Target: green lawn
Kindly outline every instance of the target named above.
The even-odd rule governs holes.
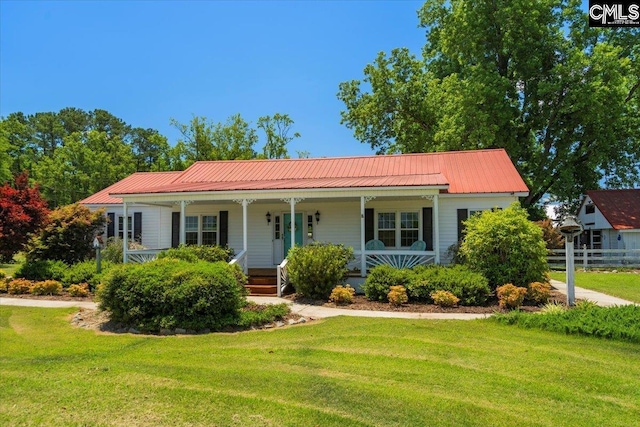
[[[63,425],[324,426],[561,426],[629,426],[637,422],[640,411],[640,345],[510,327],[490,321],[441,321],[392,319],[334,318],[312,324],[265,331],[180,337],[150,337],[130,335],[107,335],[72,328],[67,320],[73,309],[41,309],[1,306],[0,311],[0,425]]]
[[[604,272],[586,272],[576,271],[575,276],[575,285],[581,287],[636,302],[640,303],[640,274],[629,272],[606,273]],[[554,271],[550,273],[553,279],[565,282],[566,278],[565,272]]]
[[[24,254],[20,253],[14,256],[14,262],[12,263],[0,263],[0,270],[4,271],[4,273],[8,276],[13,277],[14,274],[16,270],[24,261]]]

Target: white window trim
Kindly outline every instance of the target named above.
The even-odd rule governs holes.
[[[124,219],[122,222],[122,228],[120,220],[125,217],[121,214],[117,214],[116,217],[116,229],[115,234],[118,238],[122,239],[124,236],[123,229],[124,223]],[[135,236],[134,229],[133,215],[128,215],[127,218],[131,221],[127,221],[127,236],[129,242],[133,241],[133,236]],[[122,237],[120,237],[121,235],[122,233]]]
[[[185,215],[185,243],[187,233],[197,233],[197,245],[202,245],[203,237],[203,232],[211,232],[203,230],[203,217],[208,216],[212,216],[216,218],[216,228],[215,232],[216,234],[216,238],[215,245],[219,245],[220,234],[219,223],[219,214],[208,214]],[[187,230],[186,227],[187,218],[191,218],[192,217],[196,217],[198,222],[197,223],[197,230]]]
[[[403,249],[407,249],[411,246],[401,246],[401,231],[403,230],[401,226],[401,213],[413,213],[417,214],[418,220],[418,240],[422,240],[423,232],[423,228],[421,210],[419,209],[408,209],[396,210],[383,209],[375,211],[374,222],[375,238],[379,239],[378,214],[393,213],[395,214],[395,246],[389,246],[388,248],[400,250]],[[416,230],[412,228],[406,230]]]

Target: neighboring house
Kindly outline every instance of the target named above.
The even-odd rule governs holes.
[[[640,249],[640,189],[627,189],[625,190],[599,190],[587,191],[579,210],[578,217],[584,227],[584,231],[580,238],[580,248],[585,243],[589,249]]]
[[[448,262],[447,249],[461,238],[462,222],[471,214],[496,207],[504,208],[529,192],[505,150],[491,150],[334,158],[219,161],[199,161],[183,172],[137,173],[81,201],[92,209],[105,207],[111,221],[107,233],[141,241],[145,247],[155,250],[176,246],[181,243],[229,245],[242,260],[244,268],[273,268],[283,262],[290,247],[315,241],[338,243],[354,247],[356,260],[351,267],[363,277],[371,266],[382,263],[406,266],[432,262]],[[137,252],[126,250],[125,258]]]

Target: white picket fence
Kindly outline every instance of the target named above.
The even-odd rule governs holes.
[[[640,249],[586,249],[586,245],[579,249],[574,249],[574,263],[576,268],[582,268],[585,270],[591,268],[640,268]],[[566,264],[565,249],[554,249],[548,257],[548,263],[551,268],[564,268]]]

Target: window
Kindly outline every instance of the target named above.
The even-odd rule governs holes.
[[[313,237],[313,215],[308,215],[307,218],[307,235],[308,239],[312,239]]]
[[[127,220],[127,235],[128,241],[132,241],[133,231],[133,226],[132,217],[128,215]],[[124,239],[124,217],[119,215],[118,220],[118,235],[120,239]]]
[[[396,245],[396,216],[395,212],[390,212],[388,213],[378,213],[378,239],[382,241],[386,246],[395,247]]]
[[[396,248],[403,247],[409,247],[415,242],[420,240],[420,214],[416,211],[411,212],[382,212],[378,213],[378,219],[377,238],[383,242],[386,247]]]
[[[417,212],[401,212],[401,224],[400,237],[401,241],[400,246],[405,247],[411,246],[415,242],[419,239],[419,216]]]
[[[217,241],[217,217],[212,215],[206,215],[202,217],[202,245],[216,245]]]
[[[595,205],[591,203],[585,206],[585,214],[591,214],[595,213]]]
[[[274,230],[275,236],[274,236],[276,240],[279,240],[280,238],[281,229],[280,216],[278,215],[279,216],[275,216],[274,223]]]
[[[185,216],[185,243],[188,245],[196,245],[198,244],[199,216]]]

